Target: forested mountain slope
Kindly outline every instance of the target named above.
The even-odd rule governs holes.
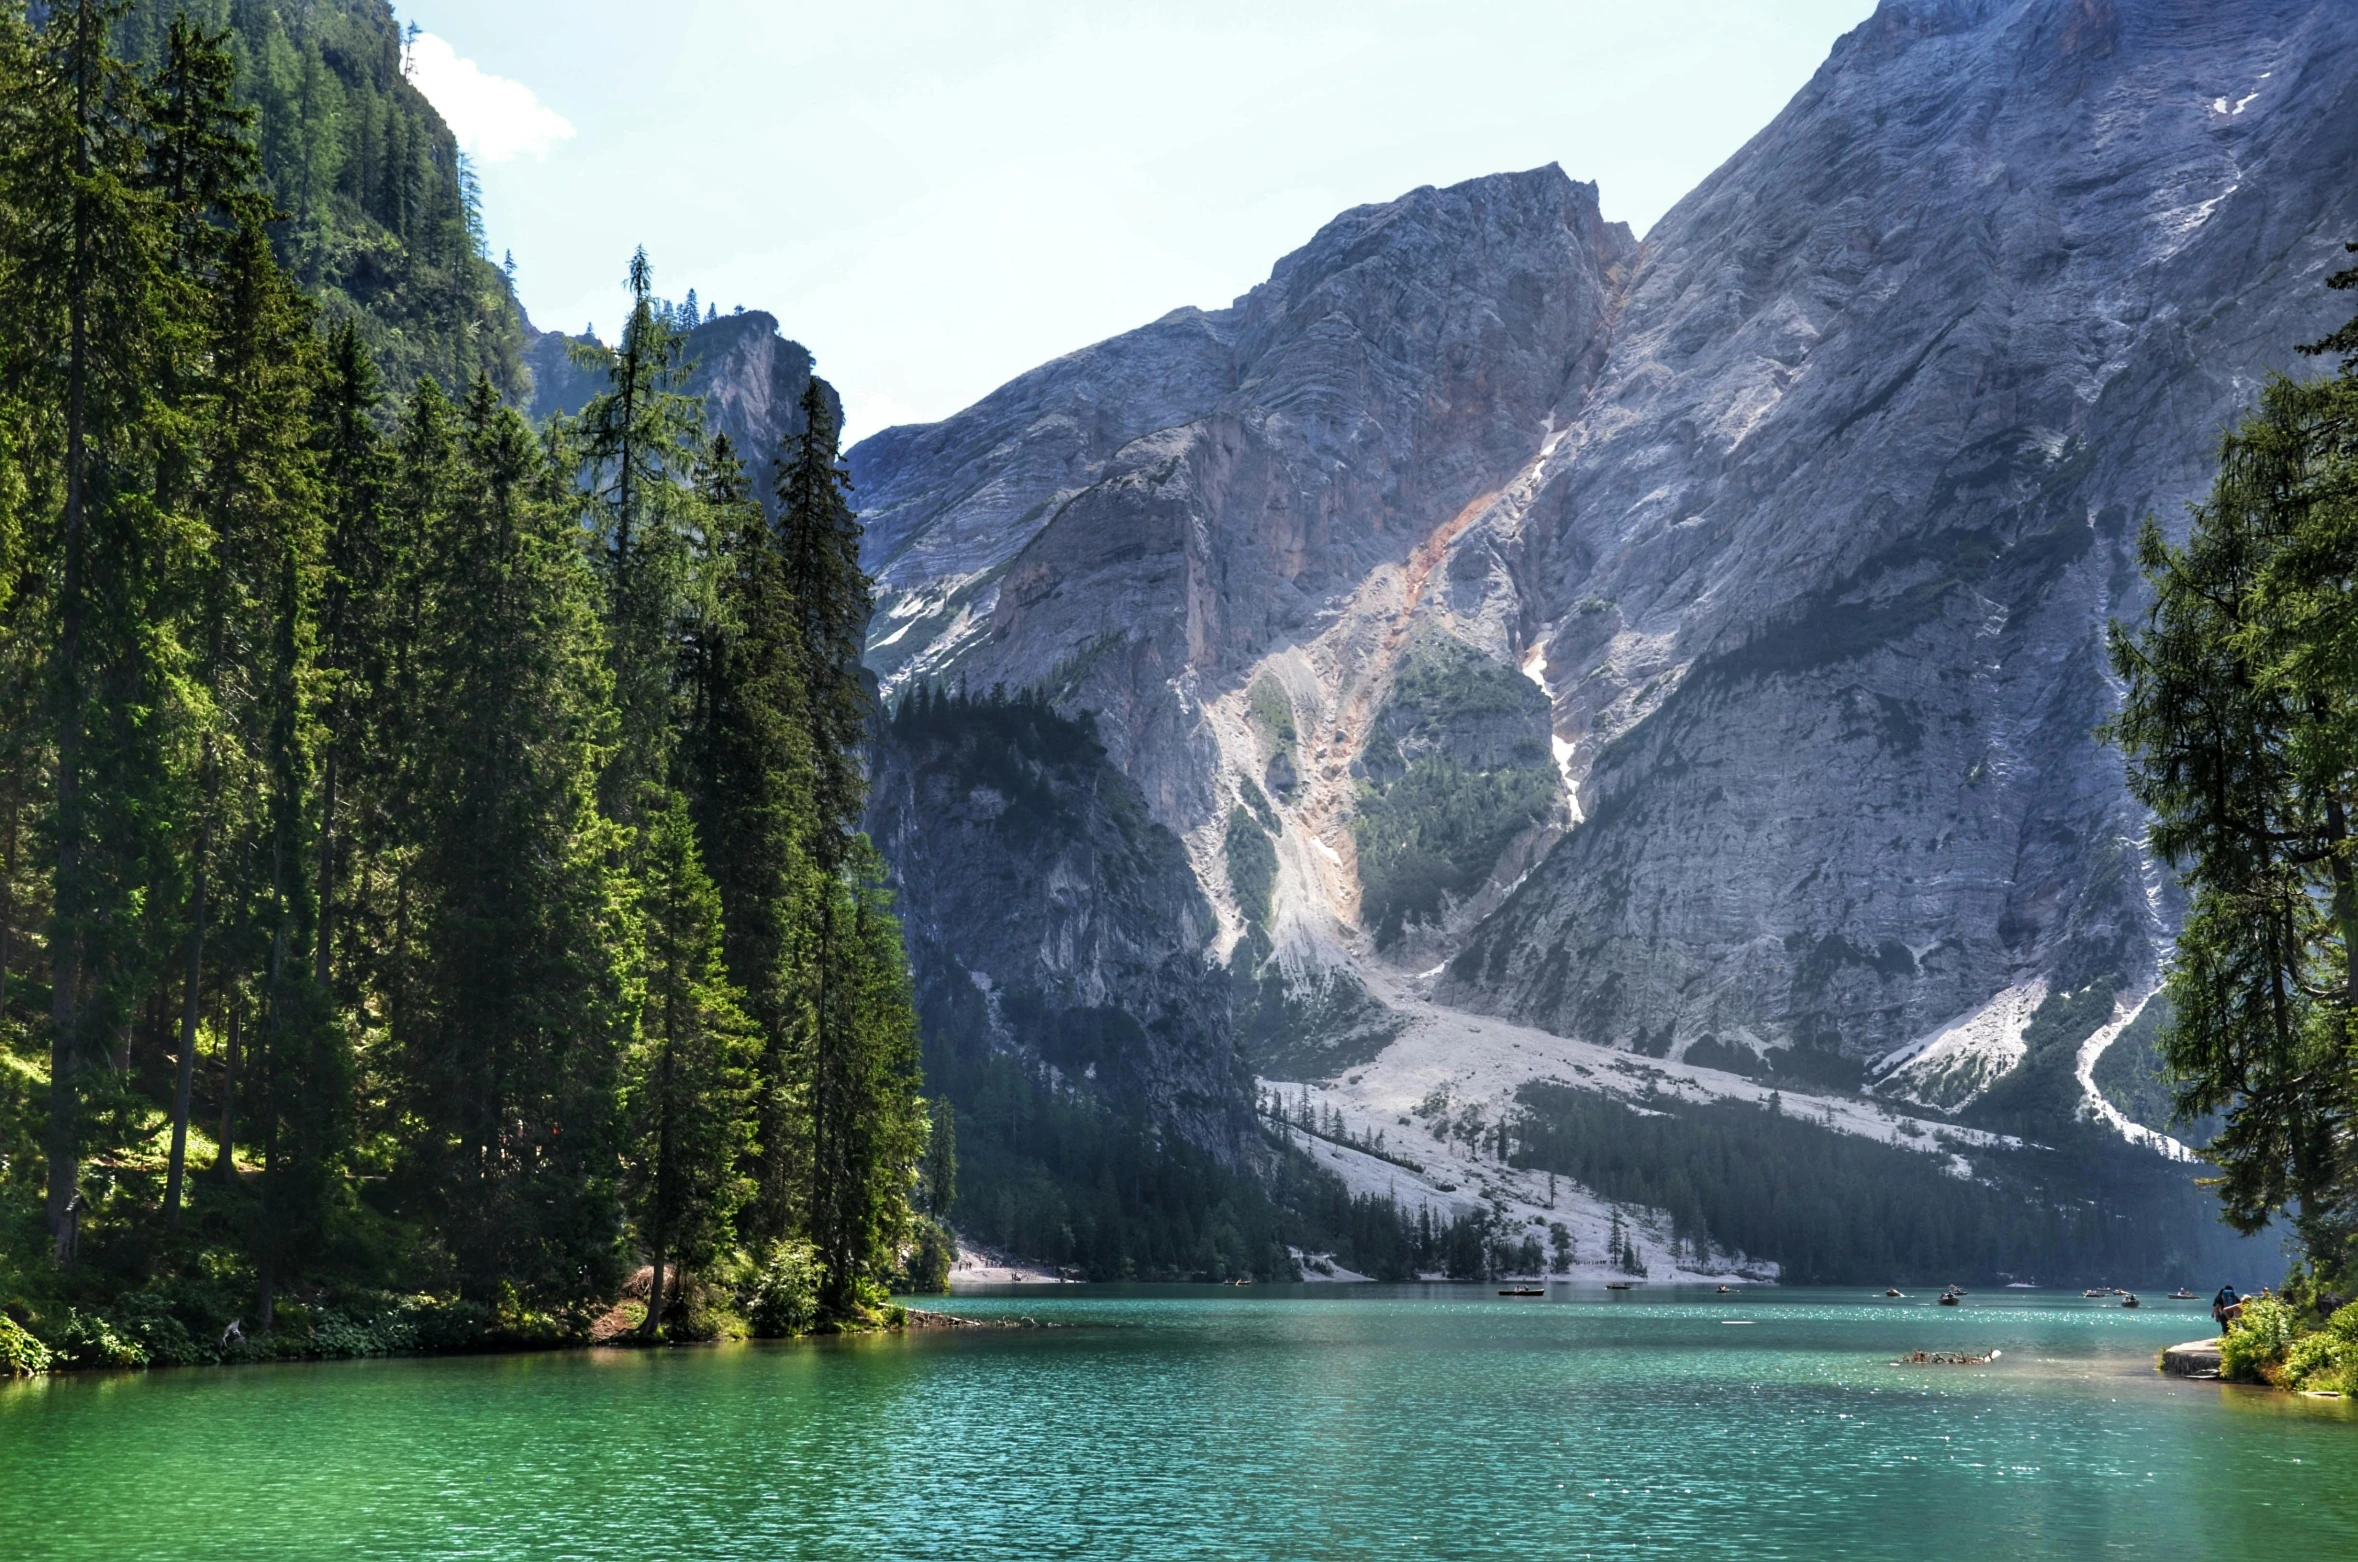
[[[512,400],[527,388],[520,356],[528,329],[507,276],[484,256],[477,194],[450,129],[403,72],[401,31],[387,0],[137,0],[118,24],[118,46],[126,57],[151,66],[160,60],[176,14],[227,36],[237,70],[236,97],[254,112],[264,191],[287,218],[272,229],[279,262],[324,306],[328,321],[354,320],[391,386],[403,392],[429,374],[454,395],[481,370]]]

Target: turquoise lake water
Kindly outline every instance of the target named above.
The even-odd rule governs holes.
[[[968,1317],[1028,1316],[1067,1327],[639,1352],[346,1363],[59,1378],[0,1388],[0,1558],[59,1558],[1412,1558],[1416,1557],[2083,1558],[2092,1556],[2358,1558],[2358,1418],[2344,1404],[2158,1378],[2150,1364],[2160,1346],[2209,1333],[2201,1303],[2151,1303],[2137,1312],[2047,1293],[1977,1293],[1956,1310],[1827,1291],[1556,1290],[1545,1300],[1504,1300],[1485,1287],[1085,1288],[955,1299]],[[2001,1350],[1989,1368],[1893,1368],[1892,1356],[1914,1349]]]

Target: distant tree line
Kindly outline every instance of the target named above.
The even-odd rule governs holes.
[[[2205,1217],[2204,1196],[2182,1169],[2088,1128],[2051,1148],[1959,1145],[1949,1154],[1880,1143],[1786,1111],[1773,1092],[1766,1107],[1731,1101],[1696,1103],[1661,1095],[1633,1104],[1561,1085],[1536,1083],[1521,1088],[1517,1111],[1498,1130],[1512,1165],[1568,1177],[1612,1201],[1664,1211],[1679,1255],[1701,1268],[1720,1250],[1776,1261],[1787,1281],[1810,1283],[2019,1280],[2046,1283],[2191,1280],[2216,1269],[2234,1239]],[[1952,1153],[1965,1155],[1972,1174],[1961,1175]]]
[[[815,1321],[869,1311],[918,1231],[909,1200],[929,1138],[905,959],[860,820],[869,693],[857,660],[870,599],[833,418],[815,380],[766,509],[682,385],[682,319],[656,307],[643,253],[629,268],[632,314],[615,348],[582,347],[606,388],[578,417],[535,430],[505,401],[494,363],[421,361],[414,393],[388,398],[361,322],[315,301],[273,240],[294,201],[408,199],[352,161],[313,150],[314,187],[268,156],[271,115],[249,107],[231,38],[183,15],[125,58],[122,7],[81,0],[0,15],[0,1027],[7,1069],[0,1095],[0,1295],[36,1313],[178,1283],[244,1295],[264,1332],[282,1299],[341,1282],[451,1293],[492,1314],[582,1324],[641,1263],[651,1271],[645,1331],[665,1330],[679,1272],[806,1275]],[[350,124],[380,113],[348,92]]]

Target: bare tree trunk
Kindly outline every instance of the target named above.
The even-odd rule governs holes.
[[[671,1163],[671,1117],[674,1052],[667,1034],[660,1075],[659,1090],[657,1153],[654,1198],[652,1277],[648,1314],[643,1328],[647,1339],[660,1339],[666,1252],[669,1233],[670,1191],[673,1169]],[[670,1029],[670,1015],[666,1014],[666,1030]]]
[[[200,832],[198,857],[193,878],[183,1012],[179,1043],[172,1132],[164,1206],[166,1226],[175,1229],[179,1223],[199,1018],[206,908],[206,857],[210,829]]]
[[[2328,844],[2333,848],[2327,860],[2333,885],[2332,912],[2343,941],[2343,968],[2345,1017],[2358,1015],[2358,882],[2354,882],[2352,864],[2341,848],[2348,835],[2348,823],[2341,796],[2329,791],[2325,804]]]
[[[16,910],[14,892],[19,863],[18,854],[20,808],[16,786],[12,780],[8,801],[4,854],[0,854],[0,1020],[5,1020],[7,980],[13,961],[13,938]]]
[[[220,1134],[214,1170],[218,1180],[228,1185],[235,1182],[234,1145],[242,1011],[234,982],[229,988],[226,1006],[226,1050]]]
[[[69,326],[64,533],[57,668],[60,693],[56,777],[57,855],[52,947],[52,1044],[47,1156],[47,1215],[56,1262],[70,1263],[75,1255],[78,1214],[78,1130],[75,1082],[79,1064],[78,1025],[81,800],[80,765],[84,694],[81,662],[87,454],[88,294],[91,238],[86,197],[74,198],[72,274],[68,286]],[[91,117],[91,56],[98,45],[88,32],[100,24],[94,8],[85,3],[78,13],[75,174],[85,180],[90,172],[87,139],[77,132]]]
[[[328,987],[331,971],[331,942],[334,880],[334,832],[337,797],[337,755],[331,743],[324,760],[322,821],[319,845],[320,857],[317,888],[317,923],[314,980],[324,993]]]
[[[259,1254],[259,1327],[266,1335],[273,1329],[279,1238],[274,1219],[278,1202],[278,1121],[277,1084],[280,1019],[280,994],[286,956],[286,929],[282,894],[280,916],[273,942],[261,1072],[264,1131],[262,1182],[263,1239]],[[278,875],[274,860],[274,888]]]

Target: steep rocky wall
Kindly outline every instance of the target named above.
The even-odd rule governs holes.
[[[706,321],[688,334],[684,353],[691,367],[684,389],[704,398],[707,430],[728,436],[765,503],[770,498],[781,440],[804,430],[800,402],[813,374],[814,360],[808,349],[782,335],[776,318],[765,311],[751,310]],[[603,373],[573,364],[567,348],[580,339],[549,331],[534,334],[524,356],[535,381],[530,413],[535,420],[578,412],[605,387]],[[824,393],[840,427],[841,403],[830,385]]]
[[[870,559],[891,588],[873,631],[871,663],[889,674],[1050,685],[1066,703],[1097,710],[1109,751],[1143,785],[1159,817],[1186,831],[1225,812],[1220,750],[1203,721],[1204,702],[1238,685],[1267,649],[1317,634],[1374,568],[1397,564],[1433,531],[1532,458],[1565,394],[1579,391],[1601,348],[1609,273],[1632,249],[1626,230],[1601,221],[1593,192],[1551,168],[1472,181],[1343,214],[1227,311],[1185,312],[1037,371],[942,426],[880,433],[854,451],[853,470],[871,519]],[[1152,395],[1123,395],[1151,371]]]
[[[1879,1055],[2013,991],[2147,980],[2174,913],[2097,727],[2111,706],[2102,633],[2140,602],[2128,545],[2143,515],[2180,527],[2220,428],[2341,311],[2318,284],[2358,228],[2358,7],[2331,0],[1887,0],[1776,119],[1635,245],[1555,168],[1472,181],[1344,214],[1227,311],[1186,312],[1043,368],[941,426],[880,434],[854,454],[890,596],[871,659],[883,674],[1045,686],[1064,707],[1096,710],[1110,755],[1188,846],[1232,942],[1248,931],[1226,885],[1223,831],[1249,779],[1278,780],[1269,934],[1275,961],[1305,978],[1381,960],[1356,858],[1372,743],[1411,647],[1445,640],[1526,675],[1543,694],[1567,797],[1561,822],[1521,834],[1433,936],[1400,939],[1395,956],[1446,959],[1441,998],[1650,1053],[1794,1048],[1843,1060]],[[1250,691],[1280,686],[1296,727],[1279,776]]]
[[[1452,965],[1444,996],[1597,1038],[1682,1045],[1704,1034],[1871,1052],[1897,1044],[2028,978],[2146,980],[2169,922],[2163,872],[2140,856],[2141,825],[2093,731],[2111,707],[2101,635],[2139,600],[2129,549],[2143,515],[2180,528],[2218,430],[2336,309],[2317,284],[2358,216],[2358,10],[2300,0],[2195,5],[2149,0],[1889,4],[1846,40],[1785,113],[1648,235],[1604,376],[1519,527],[1523,585],[1588,817]]]
[[[1175,836],[1150,819],[1135,784],[1112,767],[1086,727],[1030,702],[984,699],[911,704],[885,723],[872,752],[868,830],[888,863],[926,1023],[938,1033],[928,1041],[975,1053],[1010,1053],[1051,1071],[1060,1085],[1100,1097],[1136,1119],[1164,1124],[1225,1160],[1241,1158],[1251,1132],[1251,1084],[1235,1053],[1226,977],[1207,957],[1215,923]]]

